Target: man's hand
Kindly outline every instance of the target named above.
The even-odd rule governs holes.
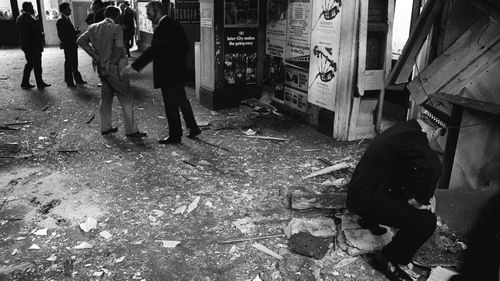
[[[130,64],[128,65],[120,71],[120,77],[124,77],[126,75],[130,75],[130,72],[131,74],[133,70],[134,70]]]
[[[412,206],[417,209],[422,210],[431,210],[431,205],[424,205],[417,201],[416,199],[412,198],[408,200],[408,204]]]

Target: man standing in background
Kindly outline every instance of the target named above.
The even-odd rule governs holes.
[[[76,87],[75,82],[78,84],[83,84],[87,83],[82,79],[82,77],[78,69],[78,57],[77,50],[78,46],[76,42],[77,36],[81,31],[75,29],[69,17],[71,14],[71,9],[69,3],[64,2],[60,4],[59,8],[61,15],[56,24],[58,32],[58,36],[61,42],[61,47],[64,51],[65,58],[64,71],[64,78],[66,83],[68,87]]]
[[[20,38],[21,48],[25,54],[25,57],[27,62],[24,68],[21,86],[24,89],[30,89],[36,86],[30,84],[29,81],[32,69],[34,72],[37,86],[40,90],[51,85],[44,82],[42,76],[42,71],[41,58],[43,50],[43,35],[40,24],[35,17],[35,12],[31,2],[22,2],[22,14],[18,16],[16,23]]]
[[[135,12],[131,9],[128,1],[123,2],[119,6],[122,13],[120,19],[120,23],[123,28],[123,36],[125,49],[128,57],[131,57],[130,53],[130,49],[133,44],[133,39],[135,32]]]

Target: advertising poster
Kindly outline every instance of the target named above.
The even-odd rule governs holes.
[[[309,75],[309,81],[308,102],[333,111],[335,99],[337,82],[337,65],[339,53],[341,18],[341,0],[327,0],[325,1],[314,1],[312,11],[311,44]]]
[[[306,93],[293,89],[289,87],[285,86],[284,90],[285,100],[285,105],[303,112],[306,112],[307,108],[307,102],[308,102]]]
[[[288,0],[268,0],[267,13],[266,38],[270,39],[284,41],[286,40],[287,26],[287,12]]]
[[[295,67],[303,69],[307,71],[309,69],[310,49],[310,37],[311,15],[311,0],[289,0],[288,11],[287,38],[287,43],[285,47],[285,60],[288,65],[292,65]]]
[[[289,66],[287,66],[285,72],[285,85],[292,88],[303,91],[303,92],[307,93],[308,87],[308,72],[301,69],[296,68]]]
[[[224,78],[227,85],[249,85],[256,84],[257,49],[257,29],[253,28],[225,28],[224,63]]]
[[[147,11],[146,6],[148,2],[138,2],[137,5],[138,25],[140,31],[153,34],[153,27],[151,21],[147,18],[146,9]]]

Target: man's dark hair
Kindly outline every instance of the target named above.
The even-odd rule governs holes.
[[[168,12],[169,4],[164,4],[158,1],[151,1],[147,4],[147,8],[151,8],[155,13],[161,12],[162,15],[168,15]]]
[[[94,0],[93,3],[94,4],[100,8],[104,7],[104,2],[103,4],[102,0]]]
[[[31,2],[23,2],[22,5],[22,9],[25,11],[30,11],[28,10],[33,9],[33,6]]]
[[[123,4],[128,7],[129,5],[130,7],[130,3],[128,1],[124,1]]]
[[[112,6],[109,6],[105,8],[104,13],[104,17],[106,18],[110,17],[108,18],[116,19],[120,14],[120,9],[116,7]]]
[[[69,7],[70,9],[70,6],[68,2],[64,2],[60,4],[59,7],[59,11],[61,12],[67,10]]]

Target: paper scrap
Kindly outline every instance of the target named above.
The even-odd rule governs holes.
[[[81,242],[80,244],[74,247],[74,249],[89,249],[93,247],[93,245],[87,242]]]
[[[53,255],[51,256],[48,258],[47,257],[47,261],[56,261],[57,260],[57,256]]]
[[[28,248],[31,250],[40,250],[41,249],[38,245],[34,244],[33,244]]]
[[[174,214],[183,214],[186,209],[186,206],[182,206],[178,208],[174,211]]]
[[[107,231],[103,231],[99,233],[100,236],[107,240],[111,238],[112,237],[111,233],[110,233]]]
[[[45,228],[44,229],[36,230],[38,231],[34,232],[34,235],[42,236],[46,236],[47,234],[47,230],[49,229]]]
[[[123,256],[117,259],[115,259],[115,263],[119,263],[123,261],[125,258],[125,256]]]
[[[280,255],[269,249],[263,245],[258,243],[254,243],[252,246],[257,249],[280,260],[284,259],[282,258],[284,257]]]
[[[97,221],[95,218],[91,217],[87,217],[84,223],[80,223],[79,225],[82,230],[87,233],[88,232],[91,230],[96,228],[97,226]]]
[[[188,207],[187,212],[189,214],[191,212],[197,207],[198,203],[200,200],[201,199],[200,196],[197,196],[193,201]]]
[[[162,247],[169,248],[175,248],[177,245],[181,243],[181,241],[177,241],[163,240],[158,240],[162,243]]]

